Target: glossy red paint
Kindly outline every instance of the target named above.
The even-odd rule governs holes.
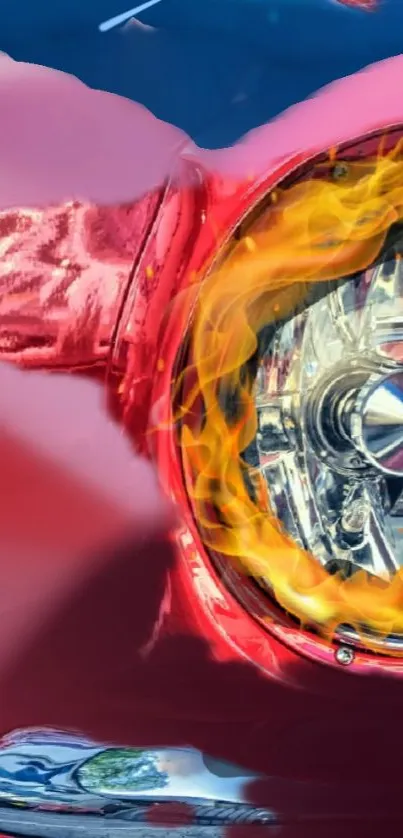
[[[0,212],[0,237],[2,252],[0,314],[0,357],[21,366],[65,370],[104,367],[109,356],[114,333],[137,253],[140,249],[161,200],[160,194],[156,192],[133,204],[106,208],[74,201],[51,207]]]
[[[211,265],[221,245],[255,204],[289,174],[331,148],[360,139],[361,147],[375,132],[403,125],[400,84],[389,88],[390,78],[403,80],[402,60],[391,68],[390,62],[342,83],[250,136],[238,148],[218,153],[185,148],[178,157],[170,181],[130,206],[103,209],[79,204],[43,212],[25,257],[21,252],[25,239],[25,211],[2,213],[4,257],[1,326],[4,358],[21,364],[95,375],[105,383],[114,415],[124,425],[134,445],[155,461],[163,486],[180,510],[181,526],[173,535],[174,554],[163,540],[121,552],[55,614],[44,610],[42,624],[2,677],[0,712],[6,728],[49,725],[58,728],[75,728],[96,739],[134,745],[189,744],[271,776],[249,790],[253,802],[269,804],[285,822],[284,835],[291,834],[298,819],[298,834],[323,834],[323,823],[335,817],[356,835],[378,834],[378,824],[402,815],[397,791],[400,783],[402,663],[360,654],[348,669],[338,667],[328,646],[292,628],[264,627],[221,582],[202,546],[185,491],[172,421],[171,386],[176,361],[190,318],[196,286],[192,280]],[[65,236],[56,237],[58,212]]]

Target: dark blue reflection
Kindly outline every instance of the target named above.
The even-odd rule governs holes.
[[[0,3],[0,48],[18,59],[36,62],[74,73],[90,85],[114,92],[142,102],[161,118],[179,125],[203,145],[218,146],[232,143],[250,129],[262,123],[332,80],[353,72],[375,61],[403,52],[403,0],[381,0],[377,13],[353,11],[331,0],[164,0],[138,17],[154,29],[134,28],[100,34],[97,29],[99,23],[137,4],[134,0],[15,0]]]

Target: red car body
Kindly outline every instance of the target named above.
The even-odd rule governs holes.
[[[355,836],[379,835],[403,816],[400,802],[402,660],[359,653],[350,667],[339,666],[328,644],[294,628],[266,627],[248,609],[247,594],[233,595],[218,576],[201,541],[186,493],[172,418],[172,378],[191,313],[192,295],[182,293],[212,262],[221,246],[258,200],[300,167],[337,147],[352,155],[370,153],[381,132],[396,138],[403,130],[403,60],[397,57],[340,82],[248,136],[238,147],[209,153],[185,143],[173,163],[170,177],[131,203],[108,207],[77,200],[52,208],[3,210],[0,218],[1,286],[0,342],[3,359],[27,367],[91,376],[105,386],[110,410],[129,435],[135,449],[154,460],[161,483],[178,510],[179,523],[169,542],[158,539],[154,554],[146,549],[123,557],[86,586],[83,593],[39,628],[34,641],[6,668],[0,706],[6,731],[13,727],[49,725],[77,729],[100,740],[140,745],[189,744],[267,775],[249,791],[254,803],[267,803],[278,814],[284,835],[339,835],[343,828]]]

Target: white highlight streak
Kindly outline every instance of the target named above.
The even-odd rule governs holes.
[[[100,24],[98,28],[100,32],[106,32],[127,21],[134,17],[137,14],[161,2],[161,0],[148,0],[148,1],[137,7],[131,10],[127,11],[104,22]]]

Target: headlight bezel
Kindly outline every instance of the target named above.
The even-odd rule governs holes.
[[[224,557],[213,550],[207,548],[208,560],[227,590],[234,595],[245,610],[267,630],[299,652],[303,649],[308,656],[339,665],[344,662],[340,647],[354,647],[348,663],[356,668],[358,659],[364,659],[367,665],[385,651],[381,644],[376,648],[367,649],[351,634],[340,637],[336,634],[332,642],[325,641],[317,635],[314,624],[305,630],[275,602],[268,600],[256,581],[248,577]],[[272,193],[281,185],[282,190],[295,183],[316,176],[343,177],[343,166],[353,161],[361,161],[372,155],[382,141],[384,151],[394,147],[402,132],[399,125],[385,137],[385,131],[374,133],[338,149],[337,158],[333,165],[329,167],[329,154],[319,154],[289,168],[285,179],[280,177],[258,196],[223,240],[218,252],[207,267],[205,275],[209,275],[220,261],[227,256],[233,242],[245,235],[249,226],[270,207]],[[174,379],[178,379],[189,358],[183,346],[176,360]],[[382,658],[382,666],[391,667],[396,673],[400,668],[397,660]],[[186,472],[182,458],[182,475],[185,485],[189,483],[190,476]],[[191,314],[188,321],[188,335],[191,328]],[[322,293],[329,294],[329,287]],[[201,543],[205,539],[201,531]],[[196,521],[196,526],[200,533],[200,527]]]

